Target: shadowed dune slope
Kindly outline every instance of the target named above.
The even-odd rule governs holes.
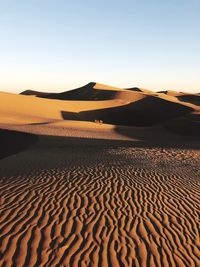
[[[175,97],[180,101],[190,103],[195,105],[200,106],[200,95],[198,94],[185,93],[181,92],[171,91],[161,91],[157,93],[162,93],[166,95]]]
[[[138,97],[143,97],[143,93],[146,94],[156,94],[146,89],[133,88],[125,89],[113,87],[105,85],[92,82],[91,82],[82,87],[75,89],[59,93],[44,93],[36,91],[28,90],[21,93],[21,94],[26,95],[31,95],[43,98],[53,99],[66,100],[79,100],[84,101],[105,100],[118,99],[127,100],[131,101]]]
[[[174,119],[170,121],[165,124],[166,129],[167,129],[173,132],[183,135],[195,136],[200,137],[200,113],[190,113],[192,114],[187,114],[186,116],[179,118]]]
[[[62,111],[62,115],[64,119],[69,120],[87,120],[92,121],[97,120],[102,121],[106,123],[117,125],[140,126],[151,126],[155,124],[162,123],[170,119],[185,115],[193,111],[193,109],[189,107],[157,98],[150,96],[144,98],[133,103],[117,107],[102,109],[81,112],[77,113],[73,113],[64,111]]]
[[[189,94],[185,94],[181,96],[177,96],[177,98],[181,101],[191,103],[195,105],[200,106],[200,95],[195,94],[197,95]]]
[[[26,149],[30,146],[34,144],[38,139],[38,137],[37,136],[32,134],[14,131],[4,130],[6,129],[0,129],[0,159],[19,152]]]
[[[125,90],[134,91],[138,92],[142,92],[143,91],[139,88],[137,87],[133,87],[131,88],[125,88]]]
[[[125,90],[134,91],[142,92],[148,94],[154,94],[156,93],[150,90],[136,87],[131,87],[133,88],[125,88]]]
[[[59,93],[45,93],[29,90],[23,92],[20,94],[29,95],[34,95],[38,97],[46,98],[50,99],[71,100],[106,100],[115,98],[117,97],[115,97],[118,91],[122,89],[94,83],[95,82],[91,82],[87,84],[86,85],[79,88]]]

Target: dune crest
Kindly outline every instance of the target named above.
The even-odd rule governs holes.
[[[40,122],[50,123],[64,120],[71,121],[77,121],[102,122],[108,124],[126,126],[141,126],[148,127],[156,125],[160,125],[168,131],[175,127],[165,127],[165,123],[174,125],[174,121],[178,118],[187,118],[190,122],[184,125],[195,124],[195,128],[199,128],[199,124],[197,120],[193,121],[191,114],[195,112],[200,112],[199,99],[199,95],[190,95],[181,93],[169,92],[165,92],[155,93],[148,90],[136,88],[122,89],[92,82],[86,85],[76,89],[59,93],[45,93],[27,90],[23,92],[19,95],[0,93],[3,104],[1,108],[2,114],[0,119],[0,123],[15,123],[21,124],[42,123]],[[195,131],[192,126],[191,135]],[[186,130],[187,134],[190,134],[190,131]],[[177,127],[181,124],[178,122]],[[181,130],[176,131],[181,133]]]

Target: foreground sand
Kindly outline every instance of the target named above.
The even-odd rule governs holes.
[[[138,147],[136,142],[95,140],[72,138],[52,137],[42,136],[32,146],[18,153],[5,158],[0,161],[0,175],[1,205],[0,228],[1,266],[198,266],[200,255],[200,188],[199,179],[200,151],[180,148]]]

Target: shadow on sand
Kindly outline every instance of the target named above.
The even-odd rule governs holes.
[[[64,120],[70,120],[91,121],[100,120],[106,123],[115,125],[136,126],[151,126],[160,123],[162,123],[168,120],[173,119],[177,117],[183,116],[193,111],[192,108],[175,103],[169,102],[165,100],[151,97],[150,97],[125,105],[115,107],[100,109],[78,112],[79,113],[73,112],[61,111],[61,114]]]
[[[33,134],[26,133],[15,131],[0,129],[0,159],[7,157],[13,154],[19,153],[19,152],[24,150],[33,144],[38,140],[38,136]]]
[[[153,147],[170,148],[191,149],[200,149],[200,140],[199,136],[190,136],[181,134],[177,132],[172,132],[163,127],[145,127],[141,128],[133,127],[125,127],[115,126],[114,131],[119,134],[127,137],[140,140],[139,142],[134,142],[135,146],[140,147]]]

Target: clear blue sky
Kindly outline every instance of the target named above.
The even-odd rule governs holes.
[[[79,86],[92,81],[123,87],[135,86],[156,90],[165,89],[200,92],[200,0],[194,0],[55,0],[0,0],[0,90],[18,92],[27,88],[46,91],[60,91]]]

